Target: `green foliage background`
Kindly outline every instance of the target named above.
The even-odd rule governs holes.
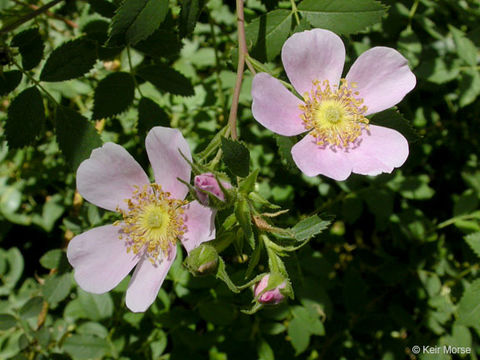
[[[143,139],[150,128],[156,125],[179,127],[195,152],[200,152],[226,124],[232,99],[238,53],[234,2],[215,0],[131,0],[121,1],[96,0],[63,2],[18,27],[8,27],[42,4],[32,1],[0,1],[0,195],[0,359],[265,359],[451,359],[450,355],[414,355],[410,349],[415,345],[444,345],[471,347],[472,354],[461,357],[475,359],[480,355],[480,209],[480,170],[479,163],[480,81],[478,49],[480,45],[480,2],[476,0],[381,0],[305,0],[301,1],[249,0],[245,2],[246,38],[255,65],[287,81],[278,54],[290,34],[319,26],[340,33],[347,47],[347,68],[359,54],[373,46],[391,46],[406,56],[417,79],[417,87],[394,109],[375,116],[372,121],[398,129],[410,140],[410,155],[405,165],[390,174],[373,177],[351,176],[346,182],[336,182],[324,177],[306,178],[292,165],[289,151],[293,139],[276,137],[252,119],[250,91],[252,75],[247,69],[240,96],[239,135],[250,152],[250,170],[259,169],[256,189],[263,197],[291,211],[275,219],[285,228],[314,213],[332,219],[332,225],[297,252],[284,258],[296,298],[248,316],[241,311],[251,307],[252,294],[248,289],[239,294],[232,293],[224,283],[211,276],[194,278],[177,259],[154,304],[146,313],[136,314],[127,311],[123,299],[128,279],[110,293],[94,296],[76,287],[64,250],[71,237],[100,224],[111,223],[115,216],[83,201],[75,192],[75,171],[81,161],[103,142],[112,141],[122,145],[147,169],[148,165]],[[221,253],[233,281],[243,283],[249,250],[236,245]],[[264,272],[267,257],[263,254],[255,273]]]

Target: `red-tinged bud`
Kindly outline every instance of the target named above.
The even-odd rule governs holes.
[[[255,285],[254,289],[254,293],[255,297],[259,303],[271,305],[278,304],[284,301],[285,297],[280,291],[280,289],[284,289],[286,285],[285,281],[273,289],[263,292],[265,288],[267,288],[270,276],[266,275]]]
[[[203,205],[209,205],[208,193],[214,196],[221,201],[225,201],[225,196],[218,182],[215,177],[212,173],[206,173],[199,175],[195,176],[194,180],[194,184],[196,189],[197,196],[199,200]],[[231,184],[227,182],[221,181],[221,185],[222,185],[224,189],[230,189],[232,188]]]

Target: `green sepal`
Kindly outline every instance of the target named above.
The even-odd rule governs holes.
[[[247,177],[239,182],[239,191],[244,194],[247,195],[255,189],[255,186],[259,172],[259,169],[255,169],[254,171],[250,173]]]
[[[218,267],[219,256],[215,247],[209,244],[203,244],[198,247],[192,250],[187,257],[184,262],[185,267],[195,276],[202,276],[211,274],[216,272]]]
[[[285,288],[280,290],[282,294],[291,298],[292,300],[294,297],[294,293],[289,278],[288,273],[284,264],[279,255],[281,254],[276,251],[274,246],[272,246],[273,242],[265,235],[263,235],[262,238],[266,247],[269,260],[268,260],[270,271],[270,277],[268,285],[265,291],[271,290],[283,282],[278,283],[277,279],[284,279],[285,283]],[[271,279],[273,275],[273,281]]]
[[[249,309],[244,309],[240,311],[243,313],[249,315],[255,314],[258,310],[259,311],[263,306],[264,305],[257,302],[255,302],[255,304]]]
[[[240,291],[230,278],[226,270],[226,266],[225,263],[221,257],[219,257],[219,262],[216,277],[224,282],[231,291],[235,293],[239,293]]]
[[[247,242],[250,246],[252,250],[255,249],[255,240],[251,220],[251,213],[250,206],[247,199],[243,196],[239,196],[235,204],[235,215],[243,231],[244,237]]]
[[[279,209],[282,208],[278,205],[271,203],[267,200],[261,196],[261,195],[254,191],[253,191],[248,194],[248,198],[255,203],[265,206],[271,209]]]

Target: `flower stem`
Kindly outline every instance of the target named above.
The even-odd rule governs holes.
[[[244,18],[244,6],[243,0],[236,0],[238,43],[239,48],[238,55],[238,60],[236,81],[234,89],[232,104],[230,110],[228,123],[230,127],[231,131],[231,138],[234,140],[238,139],[236,125],[239,100],[240,93],[243,77],[245,63],[245,59],[247,54],[247,49],[245,37]]]
[[[127,46],[127,54],[130,71],[131,74],[133,78],[135,86],[137,89],[141,97],[144,97],[140,89],[135,76],[135,72],[132,63],[130,50],[130,46]]]
[[[298,25],[300,24],[300,19],[298,14],[298,10],[295,3],[295,0],[291,0],[292,9],[292,13],[293,11],[295,18],[297,26]]]
[[[1,29],[0,30],[0,34],[6,33],[17,28],[18,27],[28,21],[45,12],[52,7],[63,1],[64,0],[54,0],[49,3],[28,14],[14,22],[10,24],[8,24]]]

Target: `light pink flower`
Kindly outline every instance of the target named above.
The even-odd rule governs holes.
[[[175,259],[177,248],[176,243],[178,238],[188,253],[205,241],[211,240],[215,237],[214,212],[196,201],[187,203],[184,199],[189,189],[178,180],[190,181],[191,168],[179,152],[191,161],[191,154],[188,145],[179,130],[163,127],[155,127],[146,136],[146,150],[154,172],[155,183],[151,184],[144,170],[124,148],[114,143],[107,143],[92,152],[90,158],[82,162],[77,171],[77,188],[81,195],[91,203],[108,210],[121,212],[123,219],[111,225],[101,226],[85,232],[73,238],[68,245],[67,256],[75,271],[74,276],[81,289],[93,293],[104,293],[114,288],[136,266],[126,292],[126,306],[135,313],[145,311],[154,301],[170,267]]]
[[[279,290],[285,288],[285,283],[281,284],[275,288],[267,291],[262,294],[265,288],[267,288],[269,279],[269,275],[265,275],[254,287],[254,295],[259,303],[264,304],[272,305],[281,303],[286,298]]]
[[[194,184],[197,190],[196,191],[197,196],[201,203],[208,206],[208,195],[204,192],[208,192],[220,200],[225,202],[225,197],[216,179],[214,174],[210,173],[206,173],[195,176],[194,180]],[[229,189],[232,187],[230,183],[222,181],[221,183],[224,189]]]
[[[407,93],[413,89],[416,83],[416,78],[409,68],[406,59],[396,50],[385,47],[375,47],[365,52],[357,59],[344,79],[341,78],[345,57],[345,50],[342,39],[329,30],[315,29],[295,34],[286,41],[282,49],[282,61],[287,75],[294,88],[303,97],[303,101],[287,90],[280,81],[266,73],[260,73],[255,76],[252,87],[252,110],[254,118],[265,127],[278,134],[285,136],[294,136],[305,132],[309,132],[302,140],[292,147],[292,156],[299,169],[308,176],[324,175],[337,180],[345,180],[352,173],[367,175],[375,175],[385,172],[389,173],[404,163],[409,153],[408,142],[400,133],[392,129],[368,124],[366,116],[389,108],[400,102]]]

